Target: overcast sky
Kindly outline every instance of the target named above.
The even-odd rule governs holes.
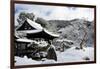
[[[74,7],[69,7],[65,6],[67,7],[56,6],[52,6],[38,5],[34,5],[30,4],[32,5],[28,4],[15,4],[15,19],[18,17],[19,13],[24,11],[25,12],[34,13],[37,17],[41,17],[47,20],[59,20],[57,19],[62,20],[71,20],[77,18],[81,19],[84,18],[90,21],[94,20],[94,9],[92,8],[88,8],[76,7],[78,8]]]

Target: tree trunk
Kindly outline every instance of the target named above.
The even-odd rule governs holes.
[[[86,23],[84,23],[85,25],[83,27],[84,33],[85,33],[83,38],[80,44],[80,49],[83,49],[83,45],[85,42],[87,38],[87,27]],[[85,45],[86,45],[86,44],[85,43]]]

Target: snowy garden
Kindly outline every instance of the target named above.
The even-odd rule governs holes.
[[[75,47],[73,47],[63,52],[56,51],[57,55],[57,59],[59,59],[57,61],[44,58],[43,59],[39,61],[33,60],[31,58],[27,58],[27,56],[24,56],[23,58],[15,56],[16,63],[14,64],[17,65],[27,65],[40,64],[45,64],[58,63],[63,63],[76,62],[82,62],[93,61],[94,59],[94,52],[93,54],[94,50],[92,47],[84,48],[85,51],[81,50],[76,50]],[[89,58],[89,59],[88,60],[88,58]]]

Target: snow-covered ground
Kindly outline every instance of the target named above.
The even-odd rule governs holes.
[[[35,64],[33,65],[38,64],[48,64],[55,63],[55,61],[53,60],[49,60],[45,58],[44,58],[40,61],[32,60],[31,58],[27,58],[25,55],[24,58],[19,57],[15,57],[16,62],[15,63],[16,67],[18,65],[31,65]],[[44,60],[45,60],[45,61],[44,62]]]
[[[90,47],[84,48],[84,50],[76,50],[75,47],[73,47],[69,49],[64,52],[60,52],[62,53],[57,52],[58,56],[57,55],[58,59],[58,62],[62,62],[60,63],[67,62],[74,62],[87,61],[93,61],[94,59],[94,48]],[[91,59],[89,60],[85,60],[83,59],[87,57]]]
[[[67,62],[65,63],[72,62],[79,62],[92,61],[94,60],[94,48],[92,47],[87,47],[83,49],[85,50],[78,50],[74,48],[76,47],[72,47],[68,49],[63,52],[56,51],[57,55],[57,61],[51,60],[47,60],[49,59],[44,58],[40,61],[33,60],[30,58],[29,60],[25,55],[24,58],[19,57],[15,56],[15,62],[16,60],[15,64],[16,66],[19,65],[30,65],[41,64],[45,64],[58,63],[63,63]],[[91,60],[85,60],[85,59],[87,57]]]

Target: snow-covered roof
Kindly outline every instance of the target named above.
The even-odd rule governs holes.
[[[27,18],[27,22],[33,27],[37,29],[42,30],[43,28],[41,25]]]
[[[22,21],[15,29],[16,30],[20,28],[24,23],[26,21]]]
[[[23,25],[26,20],[27,22],[27,23],[37,30],[40,30],[38,32],[42,31],[43,27],[39,24],[27,18],[24,22],[17,27],[17,29],[18,29]],[[25,30],[22,31],[26,33],[33,33],[38,31],[28,30],[23,31]],[[26,31],[27,32],[25,32],[25,31]]]
[[[59,37],[61,35],[57,34],[52,33],[54,32],[47,31],[49,30],[44,29],[45,32],[50,35],[55,37]]]
[[[16,41],[23,42],[35,42],[35,41],[28,39],[16,39]]]
[[[74,42],[72,40],[64,39],[59,39],[56,41],[61,42],[65,41],[70,42]]]
[[[54,34],[54,33],[49,31],[44,28],[39,24],[27,18],[26,20],[28,24],[29,23],[33,28],[34,26],[35,30],[20,30],[20,32],[25,33],[29,33],[27,34],[31,33],[35,33],[42,32],[44,29],[44,32],[50,35],[55,37],[59,37],[59,34]],[[22,26],[21,24],[20,28]]]
[[[41,30],[23,30],[25,31],[21,31],[19,32],[26,33],[37,33],[43,31]]]

